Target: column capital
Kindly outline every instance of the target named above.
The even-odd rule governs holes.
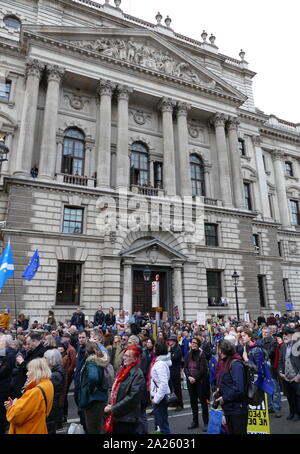
[[[104,95],[111,96],[112,96],[114,89],[115,91],[116,85],[116,84],[108,80],[100,79],[97,84],[97,93],[100,97]]]
[[[37,59],[27,58],[25,64],[25,77],[27,80],[28,76],[34,76],[40,79],[43,71],[45,67],[45,63],[42,62]]]
[[[159,111],[160,109],[162,113],[167,112],[173,113],[174,108],[176,104],[176,102],[171,98],[163,97],[159,102],[158,107]]]
[[[120,100],[124,100],[128,101],[129,99],[130,94],[134,91],[133,90],[132,88],[127,86],[128,85],[117,85],[116,90],[117,98]]]
[[[233,130],[237,131],[238,128],[240,124],[240,120],[236,117],[231,117],[231,115],[228,119],[227,124],[228,131]]]
[[[185,102],[178,102],[176,107],[176,112],[177,116],[187,116],[188,112],[191,108],[191,105]]]
[[[212,125],[216,127],[221,126],[225,127],[225,125],[227,118],[225,114],[216,112],[218,113],[213,114],[215,115],[210,120]]]
[[[50,81],[55,81],[59,83],[61,83],[62,80],[64,75],[65,69],[57,65],[53,65],[49,64],[50,65],[46,65],[46,71],[48,83]]]
[[[272,160],[275,161],[282,161],[284,158],[284,152],[280,150],[276,149],[274,149],[271,153]]]
[[[252,141],[254,145],[255,146],[260,147],[262,142],[262,138],[258,135],[254,136],[252,136]]]

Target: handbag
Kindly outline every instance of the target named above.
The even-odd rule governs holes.
[[[167,405],[170,406],[176,404],[178,401],[178,399],[175,393],[173,392],[174,393],[166,394],[165,398],[167,402]]]
[[[222,429],[223,412],[219,410],[211,409],[209,417],[208,431],[206,432],[209,434],[220,434]]]

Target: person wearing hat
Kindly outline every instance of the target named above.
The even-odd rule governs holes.
[[[178,343],[177,337],[174,335],[170,335],[168,339],[168,349],[170,353],[171,357],[172,364],[170,367],[170,387],[172,391],[176,394],[177,398],[177,406],[175,411],[180,411],[184,409],[183,402],[181,384],[181,364],[182,354],[181,349]]]
[[[281,347],[278,366],[279,375],[283,381],[289,406],[290,415],[286,419],[294,421],[300,421],[300,397],[299,393],[300,389],[300,357],[297,345],[300,343],[299,338],[294,336],[295,332],[294,330],[288,327],[283,327],[283,335],[284,345]]]

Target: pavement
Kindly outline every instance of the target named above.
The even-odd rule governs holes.
[[[188,430],[187,427],[192,423],[192,413],[188,394],[187,390],[183,390],[184,410],[178,412],[171,408],[169,410],[169,423],[172,434],[184,435],[183,434],[197,435],[201,434],[206,435],[202,431],[201,404],[199,407],[199,428],[192,430]],[[289,408],[287,400],[285,396],[282,396],[282,417],[277,419],[273,413],[269,414],[271,431],[271,434],[300,434],[300,422],[295,422],[287,420],[286,419],[289,414]],[[57,434],[66,434],[71,423],[79,423],[79,419],[77,413],[77,408],[75,404],[72,391],[68,394],[69,404],[69,412],[68,423],[64,425],[63,429],[57,431]],[[151,414],[151,408],[147,409],[149,428],[149,433],[154,432],[154,418]]]

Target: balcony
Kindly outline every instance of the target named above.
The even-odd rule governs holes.
[[[92,187],[94,188],[96,185],[96,179],[94,178],[89,178],[85,176],[76,175],[72,175],[59,173],[57,175],[57,182],[66,184],[79,186]]]
[[[130,189],[132,193],[142,195],[153,197],[163,197],[164,195],[164,190],[159,188],[150,187],[150,186],[131,185],[131,187]]]
[[[206,205],[213,206],[217,206],[221,207],[223,206],[223,202],[219,200],[210,198],[204,197],[204,204]]]
[[[215,297],[209,297],[208,300],[208,306],[211,307],[229,307],[229,302],[228,298],[223,297],[219,297],[213,298]]]

